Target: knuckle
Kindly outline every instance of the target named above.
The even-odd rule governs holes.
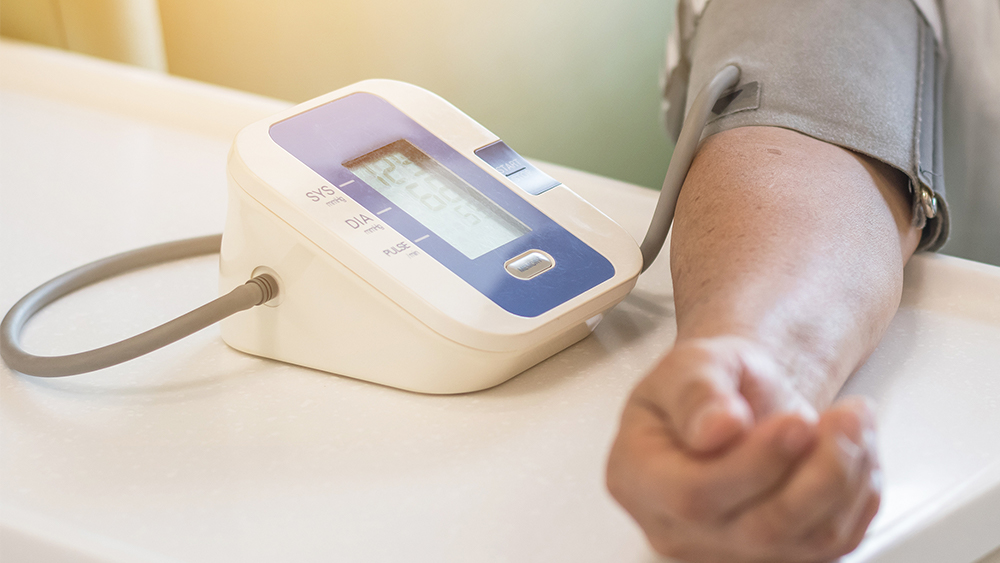
[[[711,515],[711,511],[704,494],[694,491],[684,491],[676,495],[673,499],[673,510],[679,519],[689,522],[703,522],[709,519]]]
[[[853,551],[860,543],[864,535],[855,533],[851,522],[834,521],[827,524],[813,532],[806,540],[807,548],[816,553],[822,554],[827,558],[837,558]]]
[[[847,539],[847,533],[846,526],[834,522],[824,525],[809,536],[808,543],[810,548],[815,551],[823,553],[836,552],[842,551]]]
[[[821,475],[822,482],[825,486],[826,490],[831,492],[844,490],[850,485],[852,478],[852,474],[857,472],[844,462],[840,461],[836,463],[827,464],[824,469]]]
[[[658,529],[655,534],[646,529],[644,531],[651,547],[658,553],[672,560],[693,561],[717,561],[718,559],[711,556],[714,546],[705,542],[704,538],[699,539],[695,537],[688,531],[678,526],[667,526]]]
[[[683,526],[669,518],[661,515],[648,513],[636,518],[637,522],[645,535],[651,547],[660,554],[670,557],[678,557],[691,549],[691,534],[685,533]]]
[[[647,534],[647,538],[655,551],[664,556],[671,557],[679,557],[684,551],[679,537],[672,534],[661,534],[653,535]]]
[[[786,542],[787,538],[783,532],[783,528],[774,524],[772,521],[762,518],[755,518],[747,524],[741,534],[741,544],[747,546],[752,546],[765,551],[774,551]]]
[[[694,523],[702,523],[710,520],[716,515],[712,501],[711,484],[701,473],[687,475],[683,481],[676,484],[672,491],[669,499],[671,511],[679,520]]]
[[[809,534],[806,539],[808,546],[813,550],[835,558],[849,553],[859,545],[864,536],[864,531],[870,521],[869,511],[873,506],[877,508],[879,499],[877,494],[865,493],[860,499],[866,508],[862,513],[852,515],[847,513],[841,514],[831,519]]]
[[[787,541],[793,523],[797,520],[798,516],[788,502],[782,499],[776,499],[762,514],[760,518],[755,520],[754,534],[758,540],[765,545],[772,546]]]
[[[778,525],[771,521],[761,521],[758,527],[756,534],[755,534],[757,542],[770,548],[783,545],[787,540],[786,527]]]

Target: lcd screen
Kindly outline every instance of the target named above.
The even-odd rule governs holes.
[[[342,164],[367,184],[470,259],[475,259],[529,232],[529,228],[483,194],[406,140],[400,140]]]

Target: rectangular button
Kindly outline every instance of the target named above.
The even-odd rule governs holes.
[[[505,269],[513,276],[520,279],[530,279],[549,269],[554,265],[554,261],[548,254],[538,250],[531,250],[516,257],[505,263]]]
[[[533,195],[538,195],[560,184],[560,183],[535,167],[514,151],[502,141],[498,141],[476,150],[475,154],[523,190]]]

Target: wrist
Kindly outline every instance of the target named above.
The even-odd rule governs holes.
[[[775,404],[760,408],[766,411],[821,411],[829,405],[852,372],[854,364],[861,360],[850,360],[858,354],[838,350],[835,343],[818,337],[819,331],[814,327],[783,331],[763,329],[745,324],[724,324],[715,319],[710,325],[679,325],[675,348],[698,348],[716,353],[735,354],[748,376],[746,381],[766,382],[746,391],[760,395],[752,400],[762,405],[770,401]]]

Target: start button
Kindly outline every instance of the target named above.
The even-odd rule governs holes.
[[[554,261],[551,256],[544,252],[539,250],[530,250],[504,263],[505,269],[516,278],[528,280],[549,269],[554,265]]]

